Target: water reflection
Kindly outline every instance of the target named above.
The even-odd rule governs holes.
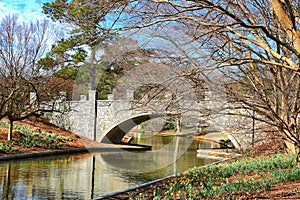
[[[113,153],[75,154],[67,156],[61,156],[23,160],[0,163],[0,199],[91,199],[105,194],[124,189],[149,181],[167,176],[187,169],[194,166],[206,165],[214,161],[196,158],[196,151],[198,144],[195,142],[190,143],[188,150],[181,152],[184,148],[184,142],[179,139],[154,137],[143,141],[144,144],[152,144],[156,142],[160,144],[168,144],[169,147],[155,146],[153,152],[128,152],[128,151]],[[183,154],[177,159],[176,155]]]

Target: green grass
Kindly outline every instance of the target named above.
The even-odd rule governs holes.
[[[203,167],[198,167],[191,169],[186,172],[179,175],[170,181],[159,187],[154,186],[153,192],[144,197],[143,194],[135,195],[135,193],[130,194],[130,199],[148,199],[150,197],[154,199],[197,199],[202,198],[217,199],[221,199],[226,196],[226,199],[229,199],[244,192],[250,192],[261,189],[269,190],[272,184],[289,181],[292,181],[300,178],[300,169],[296,168],[295,155],[289,154],[274,154],[267,158],[263,156],[256,158],[252,158],[248,157],[229,162],[222,164]]]

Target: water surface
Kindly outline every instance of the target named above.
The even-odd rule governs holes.
[[[153,145],[153,150],[145,152],[133,152],[129,151],[98,153],[75,154],[62,156],[42,157],[23,160],[18,160],[0,163],[0,199],[91,199],[106,194],[132,187],[146,182],[161,178],[181,172],[195,166],[201,166],[209,164],[216,161],[212,160],[197,158],[196,153],[197,147],[205,145],[194,141],[190,138],[174,137],[175,136],[165,137],[154,136],[152,137],[135,139],[135,143]]]

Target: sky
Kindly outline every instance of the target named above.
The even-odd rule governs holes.
[[[18,14],[20,18],[24,19],[25,20],[30,20],[41,19],[45,17],[45,16],[42,12],[42,7],[43,3],[51,1],[52,0],[0,0],[0,17],[7,16],[5,15],[12,14]]]
[[[9,14],[16,14],[20,17],[18,18],[26,21],[30,21],[33,20],[46,18],[46,16],[42,13],[42,9],[43,3],[50,2],[54,1],[52,0],[0,0],[0,19],[4,16],[8,15]],[[157,48],[157,42],[150,42],[153,41],[148,39],[152,37],[149,35],[143,36],[143,33],[139,34],[137,34],[136,33],[137,37],[136,39],[141,41],[146,44],[150,46],[153,45]],[[168,46],[173,47],[170,43],[169,45],[163,45],[164,47]],[[159,40],[159,44],[160,43],[165,41]],[[158,41],[158,38],[155,38],[155,41]]]

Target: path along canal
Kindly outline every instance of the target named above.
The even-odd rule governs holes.
[[[140,144],[152,145],[154,150],[145,152],[129,151],[122,150],[117,152],[94,152],[82,154],[77,154],[35,158],[1,162],[0,165],[0,199],[92,199],[110,193],[122,190],[147,182],[178,173],[193,167],[206,165],[214,162],[217,160],[198,158],[196,151],[199,147],[211,147],[211,143],[201,143],[194,141],[190,138],[169,136],[153,136],[144,138],[135,138],[133,142]]]

